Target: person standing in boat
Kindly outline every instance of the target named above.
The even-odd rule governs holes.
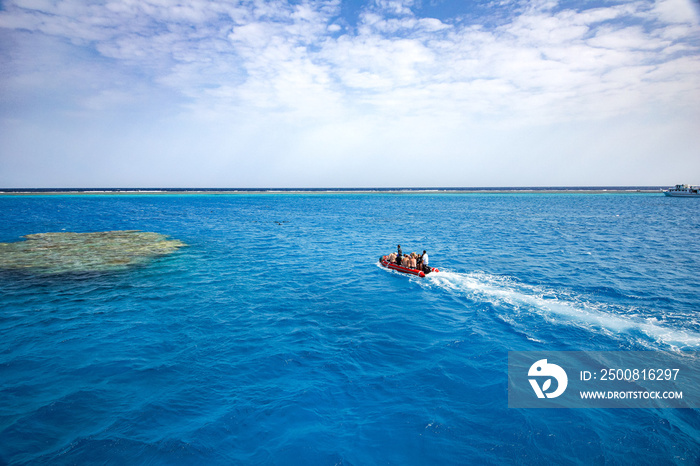
[[[426,251],[424,250],[422,255],[421,258],[421,264],[424,272],[426,272],[430,269],[429,266],[429,257]]]
[[[401,246],[399,243],[398,247],[398,251],[397,255],[396,262],[398,265],[401,265],[402,261],[402,255],[403,257]]]

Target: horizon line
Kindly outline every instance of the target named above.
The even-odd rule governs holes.
[[[0,194],[25,194],[92,193],[96,194],[103,193],[107,194],[112,193],[213,193],[217,192],[226,193],[250,193],[261,192],[265,193],[282,192],[460,192],[527,191],[623,191],[654,192],[665,189],[668,185],[660,185],[576,186],[499,186],[449,187],[265,187],[247,188],[241,187],[233,188],[181,187],[88,187],[78,188],[74,187],[52,188],[0,188]]]

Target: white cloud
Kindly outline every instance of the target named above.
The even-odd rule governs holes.
[[[693,24],[697,25],[700,13],[691,0],[657,0],[653,5],[653,13],[662,21],[670,23],[680,23]]]
[[[645,33],[642,27],[638,26],[632,26],[623,28],[601,27],[593,38],[587,41],[589,45],[596,47],[600,47],[622,52],[630,50],[653,50],[660,51],[671,45],[670,41],[660,39],[652,37]]]
[[[439,138],[441,150],[459,157],[464,127],[476,134],[490,134],[497,127],[515,131],[552,124],[592,122],[630,115],[678,114],[697,119],[700,106],[700,49],[696,40],[700,31],[690,2],[681,0],[639,1],[591,9],[561,9],[553,0],[530,4],[496,26],[461,19],[451,21],[417,16],[418,2],[379,0],[363,9],[355,26],[342,19],[340,0],[293,3],[282,1],[126,0],[91,3],[79,1],[6,0],[0,15],[0,26],[8,36],[28,38],[42,50],[6,41],[0,84],[13,92],[0,99],[30,108],[31,95],[48,88],[55,97],[50,111],[91,114],[128,109],[158,111],[152,102],[170,98],[162,118],[205,122],[227,128],[246,122],[247,136],[237,133],[249,149],[267,131],[284,132],[284,143],[296,147],[298,157],[314,152],[314,144],[334,147],[329,157],[346,160],[344,154],[359,150],[370,151],[373,143],[386,152],[400,149],[417,157]],[[223,131],[215,135],[225,147],[237,144]],[[488,153],[488,143],[478,145]]]
[[[438,112],[455,110],[449,94],[458,100],[495,100],[489,108],[518,111],[537,102],[546,106],[560,105],[583,88],[593,92],[596,80],[600,91],[636,85],[626,76],[643,76],[647,67],[666,52],[698,52],[697,48],[682,38],[699,29],[688,22],[690,7],[678,9],[683,2],[668,0],[649,7],[643,2],[580,11],[568,10],[554,12],[555,2],[532,5],[510,22],[491,30],[469,25],[447,24],[433,18],[419,18],[412,13],[414,2],[383,0],[362,14],[357,35],[344,34],[336,39],[328,34],[341,30],[334,22],[340,10],[338,1],[292,5],[280,1],[239,3],[193,1],[186,4],[168,0],[110,2],[103,6],[67,1],[54,3],[37,0],[22,0],[10,4],[0,16],[2,27],[27,29],[76,41],[88,41],[104,56],[151,72],[155,82],[170,86],[191,98],[208,99],[219,86],[229,95],[240,94],[230,101],[264,108],[277,107],[304,111],[305,101],[316,111],[315,96],[322,95],[352,105],[351,100],[376,106],[376,111],[395,111],[397,106],[416,107],[415,99],[428,99],[417,105]],[[491,93],[480,90],[478,96],[467,91],[476,79],[509,84],[510,105],[503,105],[502,84]],[[625,17],[636,18],[642,15],[665,23],[653,27],[620,23]],[[625,71],[611,72],[622,66]]]

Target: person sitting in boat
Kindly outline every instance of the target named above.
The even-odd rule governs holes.
[[[402,263],[403,254],[402,253],[401,245],[399,244],[397,248],[398,248],[397,256],[396,259],[396,263],[399,265],[403,264]]]
[[[413,269],[416,269],[417,267],[417,254],[414,252],[412,252],[409,257],[409,267]]]
[[[396,261],[396,253],[392,253],[387,256],[385,256],[386,260],[391,263],[395,263]]]

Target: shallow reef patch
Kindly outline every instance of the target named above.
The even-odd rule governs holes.
[[[0,270],[13,270],[44,274],[103,272],[121,270],[133,265],[144,264],[154,258],[170,254],[187,244],[179,240],[173,239],[158,233],[135,230],[112,231],[84,233],[64,232],[40,233],[22,236],[26,241],[0,243]]]

